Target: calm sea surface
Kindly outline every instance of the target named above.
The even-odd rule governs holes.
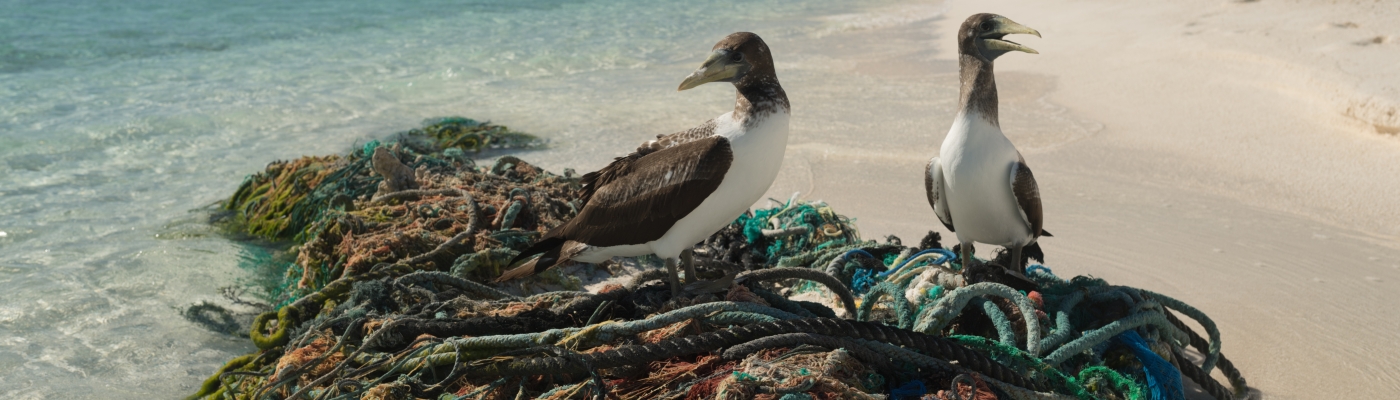
[[[664,126],[677,131],[721,112],[732,104],[732,89],[710,87],[678,93],[673,89],[723,35],[745,29],[763,34],[779,57],[779,68],[804,62],[782,43],[802,39],[816,52],[820,38],[908,17],[900,14],[863,15],[895,1],[654,1],[469,0],[465,1],[128,1],[0,0],[0,307],[0,398],[172,398],[188,394],[223,361],[254,349],[246,339],[210,331],[181,317],[182,310],[201,301],[222,302],[219,287],[255,287],[253,266],[268,256],[255,246],[228,240],[207,226],[205,208],[230,194],[242,179],[271,161],[311,154],[342,153],[363,142],[417,126],[425,118],[454,115],[490,120],[551,139],[550,149],[523,155],[553,170],[567,165],[587,170],[656,133],[631,130]]]

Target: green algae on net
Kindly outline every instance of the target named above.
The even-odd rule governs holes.
[[[325,211],[345,207],[354,199],[374,193],[381,178],[370,175],[370,157],[378,142],[370,142],[363,152],[353,152],[346,156],[305,157],[295,160],[274,162],[262,172],[249,176],[224,204],[224,208],[235,212],[235,219],[231,222],[235,230],[270,240],[305,239],[298,237],[310,223],[320,218]],[[425,121],[423,127],[396,134],[390,139],[402,146],[401,154],[409,163],[422,154],[429,157],[422,166],[443,168],[462,162],[475,166],[465,152],[477,153],[490,149],[522,149],[542,146],[544,142],[535,136],[510,130],[506,127],[459,117],[450,117]]]
[[[480,168],[456,146],[501,143],[488,139],[460,140],[462,131],[496,132],[469,120],[452,118],[373,143],[347,156],[311,157],[273,165],[251,178],[226,204],[238,214],[230,228],[266,238],[288,240],[296,258],[269,299],[276,309],[256,316],[248,333],[259,351],[234,359],[209,378],[191,398],[618,398],[868,398],[936,396],[966,398],[1169,398],[1173,373],[1194,380],[1218,399],[1234,398],[1247,388],[1237,369],[1220,354],[1219,332],[1204,313],[1168,296],[1081,276],[1064,281],[1038,265],[1027,271],[1038,289],[1022,293],[972,272],[987,265],[981,260],[964,269],[932,233],[916,246],[862,240],[851,221],[824,204],[790,200],[742,216],[693,249],[700,277],[724,283],[691,287],[688,295],[674,299],[654,269],[585,293],[581,279],[556,270],[511,287],[486,284],[541,233],[578,213],[579,179],[569,170],[558,176],[509,155]],[[1195,320],[1208,331],[1206,339],[1180,321],[1175,312]],[[1181,357],[1188,345],[1206,356],[1200,365]],[[1216,367],[1230,380],[1228,388],[1208,376]],[[227,330],[227,320],[208,318],[216,329]],[[190,312],[208,316],[212,306],[202,304]]]

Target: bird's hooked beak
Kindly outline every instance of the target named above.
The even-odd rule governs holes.
[[[747,64],[741,61],[734,61],[731,50],[721,49],[715,51],[703,62],[701,66],[686,78],[678,87],[678,91],[688,90],[706,83],[719,81],[726,82],[733,82],[743,73]]]
[[[1038,54],[1038,51],[1020,44],[1002,39],[1005,35],[1014,34],[1029,34],[1041,37],[1040,33],[1034,29],[1022,25],[1004,17],[998,17],[991,20],[994,25],[992,30],[982,34],[982,42],[985,48],[989,50],[1006,52],[1013,51],[1020,51],[1033,54]]]

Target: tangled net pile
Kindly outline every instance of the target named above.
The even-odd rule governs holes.
[[[531,143],[528,137],[466,119],[446,119],[342,157],[310,157],[274,165],[249,178],[225,206],[237,214],[231,226],[257,236],[290,240],[297,257],[280,290],[268,295],[275,308],[255,317],[249,334],[259,351],[231,360],[211,376],[191,398],[436,399],[606,398],[627,399],[887,399],[1182,399],[1184,376],[1219,400],[1239,398],[1248,393],[1243,377],[1220,352],[1219,332],[1207,315],[1169,296],[1080,276],[1065,281],[1040,264],[1026,268],[1035,290],[1017,291],[983,270],[1010,257],[962,266],[932,231],[918,246],[905,246],[896,238],[863,242],[849,220],[823,204],[790,200],[745,215],[695,248],[692,255],[700,275],[682,298],[672,298],[662,272],[646,258],[608,262],[610,271],[641,271],[597,283],[585,273],[553,272],[510,287],[487,284],[519,250],[578,211],[579,181],[570,170],[556,176],[509,155],[480,168],[465,153],[510,133],[515,143]],[[1195,320],[1207,332],[1204,338],[1175,314]],[[1229,388],[1209,376],[1215,368],[1228,378]],[[1187,358],[1188,345],[1204,357],[1199,363]]]

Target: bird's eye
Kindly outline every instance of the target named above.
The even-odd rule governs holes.
[[[734,52],[733,54],[732,52],[731,60],[734,61],[742,61],[743,59],[743,54],[739,52]]]
[[[985,21],[980,24],[980,29],[984,31],[989,31],[992,29],[992,25],[991,21]]]

